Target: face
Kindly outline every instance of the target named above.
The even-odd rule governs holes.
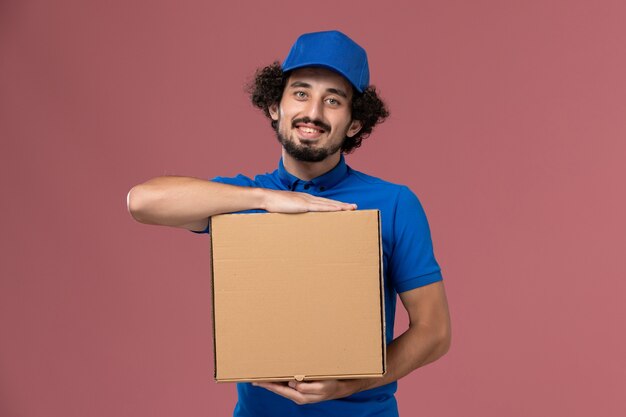
[[[273,120],[278,121],[277,132],[277,137],[289,155],[300,161],[309,162],[320,162],[332,155],[338,155],[344,140],[346,136],[351,137],[358,133],[361,127],[361,122],[351,120],[351,110],[352,88],[347,80],[335,72],[321,68],[303,68],[294,70],[287,81],[280,104],[269,107],[270,113]]]

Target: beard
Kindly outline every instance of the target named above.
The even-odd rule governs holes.
[[[299,161],[306,162],[319,162],[336,153],[342,148],[344,140],[338,144],[333,146],[318,148],[304,144],[299,144],[293,139],[289,138],[281,133],[279,124],[276,128],[277,139],[279,142],[290,156]],[[322,125],[328,133],[330,126]],[[295,120],[293,124],[295,126],[294,124],[302,120]],[[314,120],[314,124],[319,125]]]

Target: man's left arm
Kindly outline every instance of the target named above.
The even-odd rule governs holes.
[[[344,380],[327,380],[307,382],[291,381],[287,384],[281,383],[256,383],[255,385],[269,390],[294,401],[299,404],[304,404],[346,397],[355,393],[387,384],[395,381],[405,376],[414,370],[438,359],[448,351],[451,339],[451,330],[449,312],[443,282],[441,281],[404,292],[399,294],[404,307],[408,311],[409,321],[409,329],[387,346],[387,373],[381,378],[375,378]]]

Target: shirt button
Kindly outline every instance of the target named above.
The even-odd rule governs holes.
[[[304,187],[305,190],[307,190],[311,187],[310,186],[309,184],[305,184]]]
[[[321,191],[325,191],[326,189],[326,187],[322,186],[318,189]]]

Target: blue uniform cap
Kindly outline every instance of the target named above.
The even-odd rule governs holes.
[[[282,68],[284,72],[305,67],[323,67],[334,71],[345,77],[359,92],[363,92],[369,85],[369,69],[366,51],[346,35],[338,31],[326,31],[304,34],[297,39],[283,63]]]

